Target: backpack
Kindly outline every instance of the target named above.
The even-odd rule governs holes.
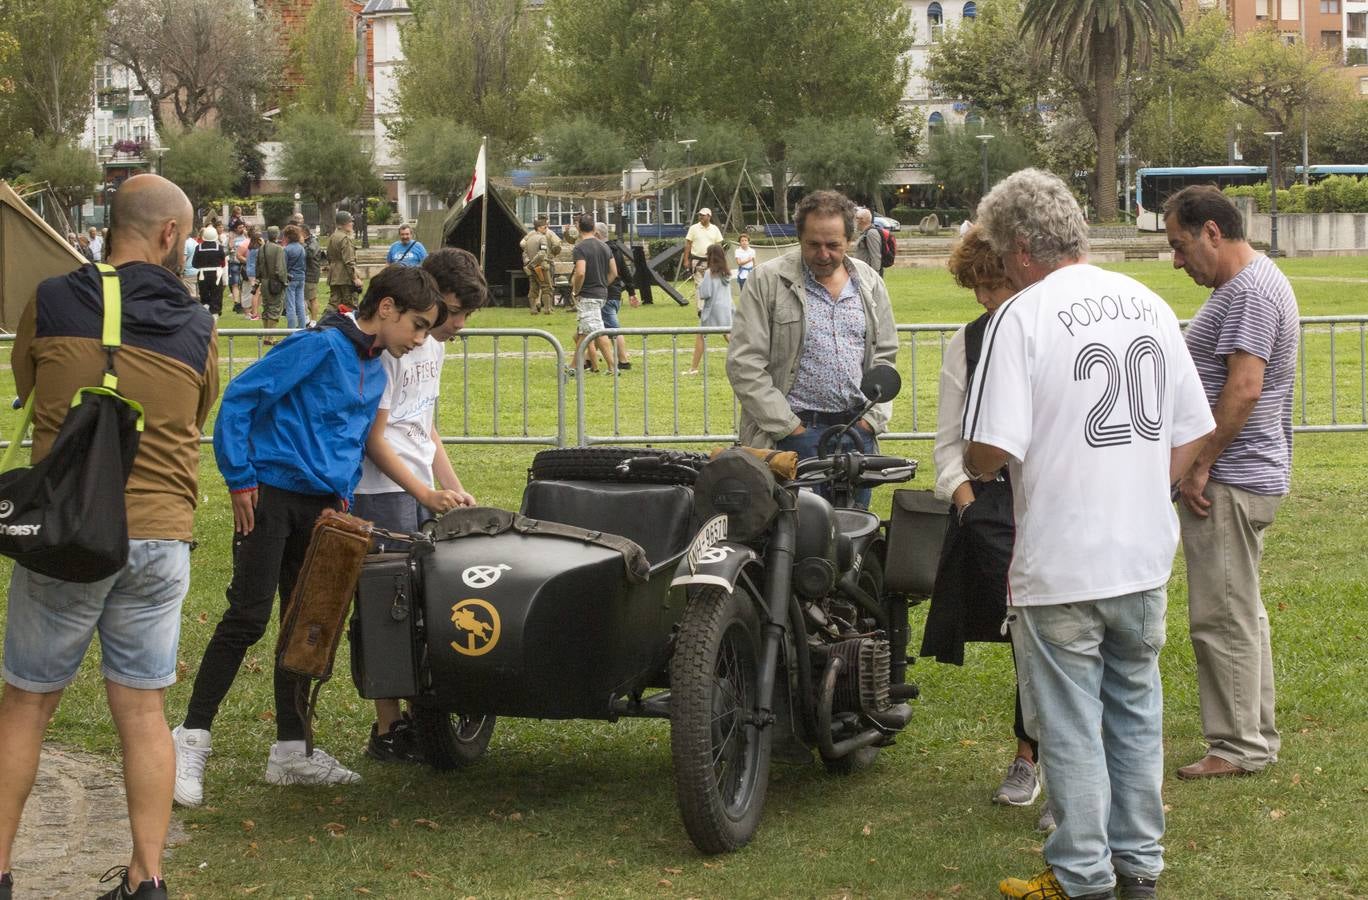
[[[895,239],[891,231],[877,225],[871,225],[879,233],[881,249],[880,266],[881,270],[890,268],[894,265],[897,251]]]

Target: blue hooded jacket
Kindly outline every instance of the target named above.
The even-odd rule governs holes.
[[[331,312],[315,328],[296,332],[228,384],[214,428],[213,443],[217,464],[231,492],[249,491],[261,484],[303,494],[337,496],[349,504],[361,475],[364,445],[388,380],[379,356],[383,350],[347,316]]]

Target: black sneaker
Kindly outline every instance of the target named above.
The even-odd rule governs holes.
[[[169,900],[165,881],[159,878],[142,881],[135,890],[130,890],[127,879],[128,871],[127,866],[116,866],[107,871],[100,880],[102,884],[118,878],[119,882],[113,889],[100,895],[96,900],[122,900],[122,898],[142,898],[142,900]]]
[[[13,880],[12,873],[6,872],[0,875],[0,900],[11,900],[12,894]]]
[[[378,733],[378,723],[373,723],[369,740],[365,750],[367,756],[380,762],[395,762],[424,763],[426,759],[418,740],[411,720],[407,716],[394,724],[388,733],[382,735]]]
[[[1117,874],[1117,895],[1120,900],[1150,900],[1157,897],[1157,879]]]
[[[239,304],[234,304],[232,308],[233,313],[241,315],[243,312],[243,307]]]
[[[617,368],[621,371],[625,370],[629,370],[633,367],[630,361],[622,361],[618,363]]]

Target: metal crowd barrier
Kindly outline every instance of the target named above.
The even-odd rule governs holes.
[[[460,366],[460,385],[448,378],[446,398],[459,391],[458,415],[458,426],[439,417],[443,443],[567,446],[728,442],[736,439],[739,406],[726,378],[720,339],[729,328],[629,328],[597,331],[579,341],[567,368],[565,348],[551,332],[535,328],[466,329],[447,348],[447,366]],[[1300,319],[1293,431],[1300,433],[1368,431],[1368,316],[1306,316]],[[894,401],[893,430],[880,437],[885,441],[931,440],[935,434],[939,370],[947,343],[959,324],[899,325],[898,368],[903,377],[902,394]],[[267,351],[266,338],[283,338],[289,331],[241,328],[219,331],[224,342],[220,364],[228,380]],[[589,376],[582,367],[587,344],[598,336],[625,338],[634,367],[613,380]],[[696,334],[706,335],[709,347],[696,376],[686,374]],[[573,444],[569,441],[567,384],[575,394],[575,431]],[[546,417],[531,413],[548,405],[553,393],[554,428],[545,427]],[[10,351],[14,335],[0,335],[0,354]],[[560,377],[547,377],[549,364]]]

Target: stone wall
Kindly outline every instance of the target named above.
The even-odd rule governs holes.
[[[1336,256],[1368,254],[1368,213],[1308,213],[1280,214],[1277,219],[1278,229],[1278,249],[1287,256]],[[1235,202],[1243,217],[1247,236],[1252,243],[1271,246],[1272,230],[1272,215],[1256,212],[1253,198],[1235,198]]]

